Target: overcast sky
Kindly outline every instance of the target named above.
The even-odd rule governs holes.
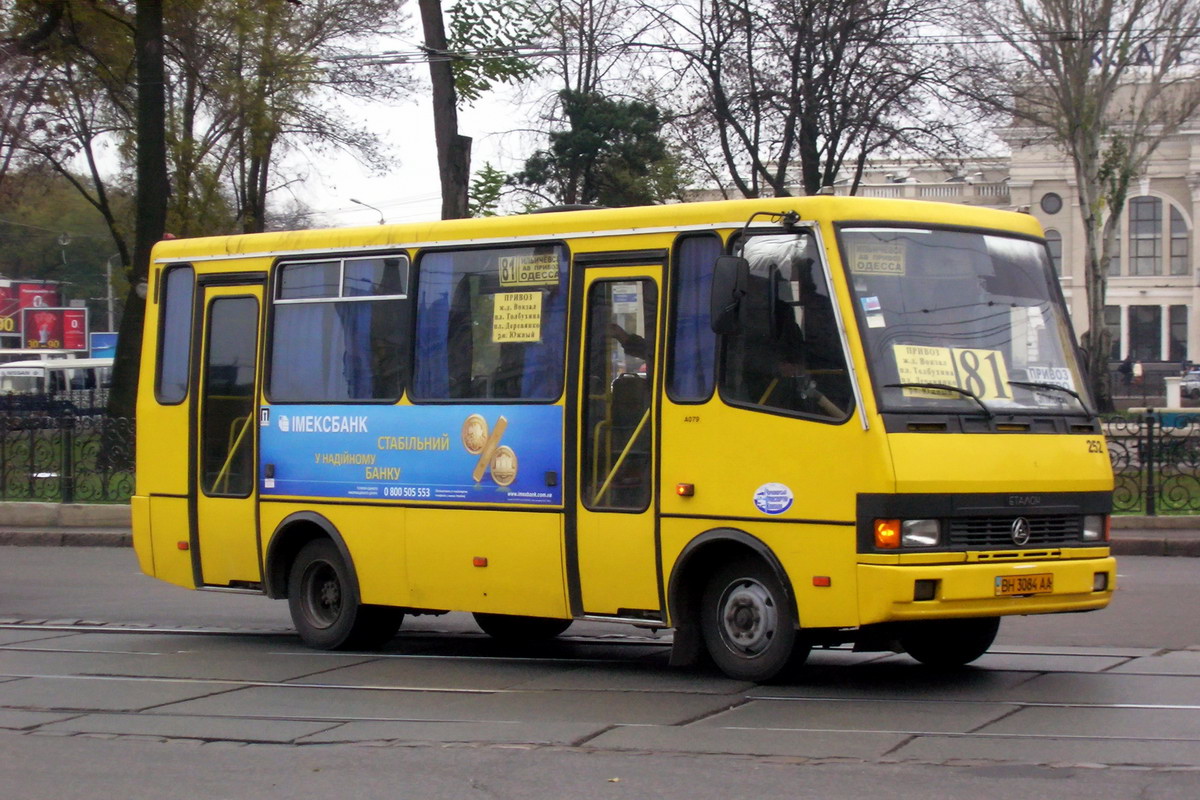
[[[378,208],[388,224],[440,219],[441,202],[433,128],[432,109],[426,94],[411,102],[394,106],[380,105],[363,108],[374,130],[390,144],[398,164],[385,175],[374,175],[350,156],[313,158],[308,165],[309,179],[289,189],[322,219],[313,219],[313,225],[348,226],[375,224],[381,216],[373,210],[350,202],[351,197]],[[472,176],[488,161],[502,171],[518,170],[529,151],[521,146],[522,133],[509,133],[528,127],[525,108],[515,101],[513,93],[502,87],[481,99],[474,107],[459,111],[460,134],[473,137],[471,168]],[[274,203],[286,202],[281,192]]]

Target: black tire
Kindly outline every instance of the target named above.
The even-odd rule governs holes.
[[[482,613],[473,614],[476,623],[484,633],[497,640],[514,643],[530,643],[552,639],[563,633],[572,623],[573,619],[548,618]]]
[[[703,592],[701,610],[701,629],[708,652],[718,668],[731,679],[768,682],[803,664],[811,645],[797,632],[795,615],[780,579],[761,559],[745,558],[724,566],[711,576]]]
[[[360,604],[350,570],[334,543],[327,539],[316,539],[304,545],[293,562],[288,579],[288,602],[294,626],[305,644],[316,649],[332,650],[377,648],[394,637],[403,620],[403,611],[391,607]]]
[[[979,658],[989,649],[997,634],[1000,617],[936,620],[908,623],[900,637],[900,644],[909,655],[924,665],[941,669],[961,667]]]

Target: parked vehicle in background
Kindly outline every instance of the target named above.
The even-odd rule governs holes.
[[[1182,379],[1180,386],[1182,395],[1193,399],[1200,399],[1200,369],[1194,369],[1187,372]]]
[[[112,377],[113,358],[54,358],[56,359],[16,361],[0,364],[0,405],[8,410],[20,412],[24,409],[50,405],[85,413],[101,410],[106,405]]]

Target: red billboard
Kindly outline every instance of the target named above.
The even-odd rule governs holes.
[[[59,285],[51,283],[37,283],[3,280],[0,284],[0,334],[22,334],[23,311],[27,309],[58,308],[62,306],[62,302]]]
[[[21,310],[23,338],[23,347],[30,349],[55,349],[86,350],[88,325],[87,308],[59,308],[35,306]]]

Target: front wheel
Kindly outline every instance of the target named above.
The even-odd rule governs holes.
[[[808,655],[809,645],[797,633],[795,616],[781,581],[761,559],[745,558],[722,567],[708,581],[702,596],[701,629],[707,649],[717,667],[730,678],[760,682],[770,681],[791,667],[800,665]]]
[[[925,665],[938,668],[953,668],[963,666],[981,657],[993,643],[998,631],[999,617],[934,620],[909,623],[899,639],[900,645],[913,658]]]
[[[573,620],[569,619],[534,617],[481,613],[474,613],[474,619],[482,631],[497,640],[515,643],[529,643],[551,639],[561,634],[572,624]]]
[[[334,543],[327,539],[317,539],[308,543],[301,549],[291,567],[288,583],[288,602],[294,625],[305,644],[318,649],[331,650],[377,648],[395,636],[403,619],[403,612],[396,608],[360,604],[348,567]]]

